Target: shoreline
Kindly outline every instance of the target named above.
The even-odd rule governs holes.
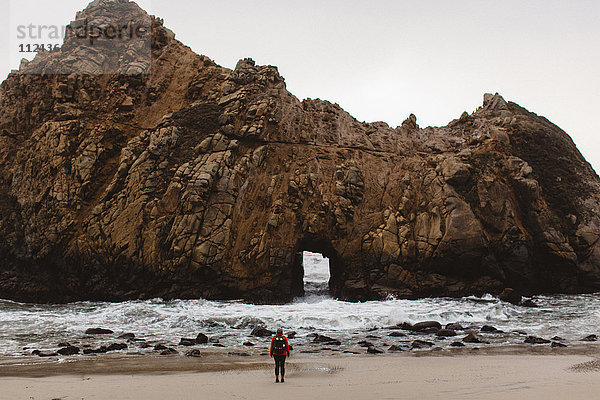
[[[187,373],[206,373],[270,369],[272,362],[269,356],[254,355],[243,357],[229,354],[225,351],[212,350],[203,352],[200,357],[187,357],[181,354],[168,356],[148,354],[128,354],[118,353],[95,355],[41,358],[34,356],[12,357],[0,357],[0,378],[39,378],[86,375],[163,375]],[[600,359],[600,344],[575,344],[565,348],[552,348],[548,346],[520,345],[443,349],[415,350],[396,353],[370,354],[364,352],[356,354],[344,354],[328,352],[314,353],[293,353],[287,363],[302,362],[308,363],[317,361],[336,360],[345,360],[349,361],[363,358],[371,360],[384,359],[424,359],[511,357],[517,358],[526,357],[586,357],[592,359]]]
[[[126,358],[122,357],[100,357],[75,363],[59,373],[35,377],[33,372],[21,369],[17,376],[9,376],[2,364],[2,398],[57,399],[109,398],[149,400],[171,398],[184,400],[201,398],[220,399],[244,398],[252,399],[282,397],[303,400],[316,396],[337,399],[488,399],[492,400],[509,398],[533,400],[554,398],[585,399],[593,398],[600,389],[600,365],[598,348],[589,354],[572,354],[561,349],[561,354],[530,352],[475,354],[456,354],[441,356],[401,354],[322,357],[311,356],[291,357],[286,366],[286,384],[273,384],[273,364],[257,357],[251,360],[225,359],[219,354],[207,355],[206,359],[184,361],[179,356]],[[35,368],[48,370],[48,362]],[[137,362],[138,368],[131,368]]]

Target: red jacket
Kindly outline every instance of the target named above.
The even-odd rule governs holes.
[[[271,341],[270,352],[270,354],[271,356],[276,355],[285,355],[290,356],[289,344],[286,336],[283,336],[284,342],[285,340],[284,352],[280,354],[274,352],[273,345],[274,347],[274,341],[277,336],[274,336]]]

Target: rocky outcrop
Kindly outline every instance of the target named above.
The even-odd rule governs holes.
[[[600,289],[600,180],[566,133],[546,120],[497,95],[486,95],[482,107],[440,128],[420,128],[413,114],[399,127],[357,121],[337,105],[319,100],[300,101],[289,93],[275,66],[258,66],[250,59],[241,60],[233,72],[184,47],[161,22],[125,0],[96,0],[77,17],[149,19],[151,34],[149,66],[138,60],[146,48],[131,41],[129,57],[116,57],[110,52],[89,58],[91,45],[73,44],[37,57],[9,75],[0,87],[0,278],[0,297],[24,301],[119,300],[137,298],[243,298],[259,302],[281,302],[303,293],[301,250],[319,251],[330,259],[332,294],[345,299],[360,300],[385,297],[456,296],[500,292],[509,287],[524,295],[543,292],[586,292]],[[70,62],[76,72],[54,75],[56,67]]]

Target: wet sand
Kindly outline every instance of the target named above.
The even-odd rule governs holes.
[[[78,357],[70,361],[39,360],[30,358],[0,360],[0,399],[260,399],[265,398],[308,399],[312,397],[334,399],[520,399],[553,399],[557,398],[582,399],[595,398],[600,389],[600,353],[595,345],[577,349],[506,348],[488,351],[424,352],[393,355],[367,355],[345,356],[305,355],[293,356],[287,363],[286,384],[274,384],[271,360],[267,357],[228,357],[220,353],[208,354],[199,358],[144,356],[126,356]]]

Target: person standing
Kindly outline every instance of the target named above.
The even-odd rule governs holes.
[[[270,353],[271,357],[275,359],[275,367],[276,383],[279,383],[279,374],[281,371],[281,383],[285,383],[285,363],[286,357],[290,357],[290,350],[288,341],[287,337],[283,335],[283,330],[279,328],[276,335],[271,339]]]

